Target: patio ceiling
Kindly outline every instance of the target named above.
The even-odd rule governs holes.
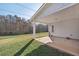
[[[72,19],[79,18],[79,4],[63,3],[55,3],[53,4],[43,4],[43,6],[34,14],[36,15],[32,15],[34,16],[30,19],[34,22],[38,22],[48,24],[53,24],[53,23],[61,21],[66,20]]]

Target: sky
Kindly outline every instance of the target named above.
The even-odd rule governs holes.
[[[43,3],[0,3],[0,15],[8,15],[9,14],[15,16],[13,15],[17,15],[17,16],[25,18],[26,20],[31,18],[34,14],[40,7],[42,4]]]

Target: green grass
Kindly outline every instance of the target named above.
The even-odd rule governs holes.
[[[0,36],[0,56],[8,56],[19,55],[24,56],[28,55],[26,56],[31,55],[41,55],[39,56],[44,55],[69,55],[69,54],[61,52],[53,48],[52,50],[52,48],[42,44],[42,43],[39,42],[35,40],[32,40],[32,34],[25,34],[21,35],[16,35],[10,36],[12,35],[8,36]],[[37,33],[37,38],[40,37],[47,36],[48,35],[47,32],[42,32],[44,33]]]

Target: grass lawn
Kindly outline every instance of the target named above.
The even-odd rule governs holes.
[[[16,35],[10,36],[12,35],[8,36],[0,36],[0,56],[14,56],[12,55],[17,56],[17,55],[20,56],[18,55],[24,56],[28,56],[32,55],[32,56],[36,55],[37,57],[37,55],[40,56],[38,55],[42,56],[46,55],[44,56],[49,55],[69,55],[69,54],[62,52],[59,51],[53,48],[49,47],[48,46],[41,43],[37,41],[32,39],[32,34],[24,34],[22,35]],[[37,33],[37,38],[40,37],[49,35],[46,33],[48,32],[42,32],[44,33]]]

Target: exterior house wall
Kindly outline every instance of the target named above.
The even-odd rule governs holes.
[[[67,20],[59,22],[54,24],[54,35],[60,37],[69,37],[75,39],[79,39],[79,19],[75,19],[71,20]]]

